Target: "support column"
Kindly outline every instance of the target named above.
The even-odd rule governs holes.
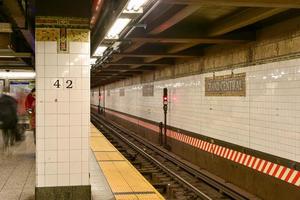
[[[36,200],[72,199],[91,200],[91,190],[89,178],[89,155],[90,93],[90,40],[89,23],[88,19],[74,18],[44,17],[36,17],[36,24],[35,35],[36,79],[36,135],[37,139],[36,148]]]

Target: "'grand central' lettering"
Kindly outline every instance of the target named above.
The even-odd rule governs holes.
[[[242,74],[228,75],[224,76],[220,76],[205,78],[205,96],[245,96],[245,78],[246,74],[244,73],[240,73]]]

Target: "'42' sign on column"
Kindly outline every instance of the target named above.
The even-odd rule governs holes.
[[[72,80],[66,80],[66,84],[67,84],[66,88],[70,89],[73,88],[73,84],[72,86],[73,82]],[[60,80],[56,80],[53,85],[54,86],[57,88],[60,88],[62,86],[60,82],[58,81]]]

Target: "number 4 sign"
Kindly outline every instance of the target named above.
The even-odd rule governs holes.
[[[69,89],[73,88],[73,81],[71,80],[67,80],[65,81],[66,85],[66,88]],[[59,88],[62,86],[59,80],[56,80],[53,85],[54,87]]]

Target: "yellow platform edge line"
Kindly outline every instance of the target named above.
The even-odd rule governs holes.
[[[107,181],[111,188],[114,193],[122,193],[126,192],[131,193],[137,193],[135,194],[114,194],[116,199],[125,200],[134,198],[132,200],[147,199],[155,200],[157,199],[164,200],[164,198],[140,173],[117,149],[113,146],[95,126],[91,123],[91,128],[90,145],[96,159],[97,159],[96,154],[100,152],[107,155],[103,156],[109,158],[110,154],[112,159],[113,157],[117,156],[110,153],[117,153],[120,157],[124,158],[124,162],[117,161],[111,160],[104,160],[106,161],[97,160],[99,166],[103,172]],[[138,192],[151,192],[151,194],[138,194]],[[108,149],[104,149],[102,148],[110,148]],[[132,178],[135,177],[135,180]]]

